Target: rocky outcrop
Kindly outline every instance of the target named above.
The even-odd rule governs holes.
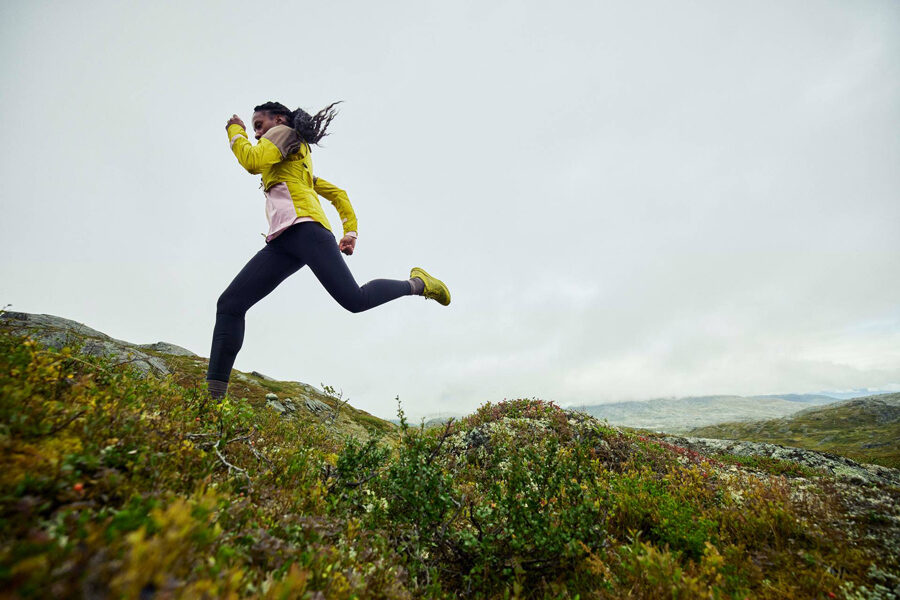
[[[288,417],[294,416],[298,410],[298,406],[303,406],[311,413],[321,418],[326,419],[331,418],[334,411],[329,405],[319,400],[312,398],[303,398],[301,403],[290,398],[279,399],[278,395],[274,393],[270,393],[266,395],[266,405],[275,410],[283,416]]]
[[[198,357],[198,355],[182,347],[169,343],[160,341],[152,344],[147,344],[137,345],[136,348],[145,349],[177,356]]]
[[[728,454],[739,456],[761,456],[794,462],[815,469],[823,470],[839,478],[852,480],[858,483],[869,484],[900,485],[900,471],[872,464],[863,464],[837,455],[775,444],[755,442],[706,438],[668,436],[660,438],[667,442],[713,458],[717,455]]]
[[[188,350],[166,342],[138,345],[113,338],[75,321],[51,315],[16,312],[3,312],[0,316],[0,326],[16,335],[27,335],[44,345],[58,349],[68,346],[77,345],[80,353],[95,356],[106,356],[119,363],[129,363],[144,375],[164,376],[172,373],[164,360],[145,351],[156,352],[181,356],[197,356]]]

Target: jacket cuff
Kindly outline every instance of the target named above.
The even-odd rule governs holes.
[[[354,238],[358,232],[358,222],[354,214],[353,216],[347,217],[342,219],[342,228],[345,235],[354,234]]]

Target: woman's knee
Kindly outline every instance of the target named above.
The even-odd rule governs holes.
[[[338,299],[339,304],[348,311],[355,314],[366,310],[364,299],[361,294],[355,296],[342,298]]]
[[[226,314],[237,316],[243,316],[247,311],[249,307],[239,296],[226,289],[218,299],[216,309],[217,313]]]
[[[356,285],[352,278],[338,283],[333,280],[325,279],[320,278],[327,291],[338,304],[351,313],[358,313],[367,309],[368,300],[364,291]]]

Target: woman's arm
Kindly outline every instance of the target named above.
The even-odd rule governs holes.
[[[358,230],[358,224],[356,216],[347,194],[344,190],[325,180],[320,177],[314,177],[314,186],[315,192],[330,201],[334,206],[338,212],[342,221],[344,234],[355,234]]]
[[[282,153],[275,144],[263,137],[255,147],[250,143],[243,124],[236,116],[228,121],[227,131],[231,148],[242,167],[252,174],[259,174],[264,168],[282,160]]]
[[[340,251],[348,255],[353,254],[357,237],[358,225],[356,216],[347,194],[344,190],[319,177],[314,177],[314,188],[316,193],[327,199],[334,205],[342,220],[344,236],[339,243]]]

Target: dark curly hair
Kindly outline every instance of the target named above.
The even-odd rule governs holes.
[[[308,144],[318,144],[321,139],[327,135],[326,130],[337,113],[334,107],[341,102],[335,102],[324,108],[313,116],[300,108],[293,111],[281,103],[270,101],[255,107],[253,112],[265,112],[273,116],[280,115],[285,117],[290,125],[295,129],[300,137]]]

